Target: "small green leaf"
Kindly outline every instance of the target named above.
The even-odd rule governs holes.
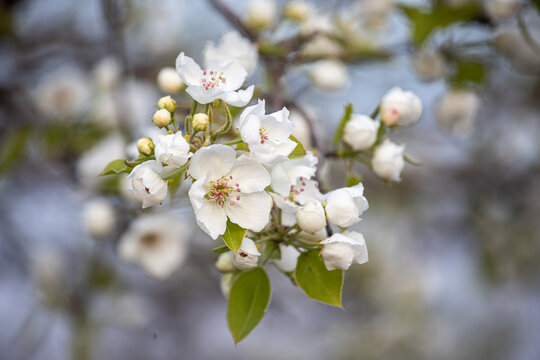
[[[456,65],[456,68],[450,78],[451,82],[457,85],[482,84],[485,79],[485,66],[483,62],[472,60],[459,60]]]
[[[341,141],[346,123],[350,120],[353,111],[353,107],[350,103],[346,105],[344,114],[336,129],[335,135],[334,138],[334,145],[337,146]]]
[[[98,176],[109,175],[124,173],[129,173],[131,172],[131,168],[127,165],[126,166],[125,160],[121,159],[116,159],[118,160],[114,160],[107,165],[102,171]]]
[[[0,174],[4,173],[12,166],[16,164],[18,159],[23,155],[28,140],[30,135],[30,128],[22,126],[11,131],[6,131],[5,136],[2,137],[0,143]]]
[[[358,176],[354,174],[350,174],[348,177],[347,182],[347,187],[355,186],[361,182],[361,178]]]
[[[249,151],[249,146],[248,144],[244,142],[241,142],[237,144],[237,150]]]
[[[228,248],[235,252],[239,249],[242,243],[243,238],[247,230],[240,227],[240,226],[232,222],[228,219],[225,233],[222,236],[223,239]]]
[[[295,159],[304,157],[306,154],[306,152],[303,146],[298,139],[291,135],[289,138],[291,140],[297,143],[297,145],[293,151],[288,157],[290,159]]]
[[[270,281],[265,271],[262,268],[258,267],[242,273],[236,278],[230,292],[228,304],[227,315],[228,325],[234,340],[236,344],[246,337],[258,324],[263,318],[270,301],[271,293]]]
[[[300,255],[295,272],[295,277],[298,284],[305,292],[308,297],[336,307],[342,308],[341,301],[341,297],[343,282],[343,270],[335,270],[331,271],[327,270],[321,257],[318,250],[312,250]]]

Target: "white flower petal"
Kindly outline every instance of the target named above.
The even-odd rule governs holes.
[[[228,104],[238,107],[242,107],[246,105],[252,99],[254,89],[254,85],[250,85],[247,89],[243,90],[233,91],[225,93],[217,97],[221,99]]]
[[[238,122],[239,122],[239,127],[241,127],[245,120],[251,115],[252,115],[256,117],[260,117],[264,116],[265,112],[265,100],[258,99],[258,103],[255,105],[250,106],[245,108],[243,112],[240,114]]]
[[[253,159],[243,156],[236,160],[232,169],[228,175],[233,177],[231,178],[232,183],[238,183],[242,194],[247,193],[262,191],[270,184],[271,180],[270,174],[268,172],[260,163]]]
[[[233,166],[235,160],[236,154],[235,150],[228,146],[219,144],[215,144],[200,149],[194,154],[190,162],[189,171],[192,177],[198,179],[208,173],[208,179],[211,180],[217,179],[227,174]]]
[[[259,118],[250,114],[245,120],[240,127],[240,131],[241,137],[243,141],[249,144],[260,143],[261,139],[260,130],[261,124]]]
[[[191,58],[187,56],[182,52],[179,55],[176,60],[176,69],[182,79],[188,86],[195,85],[200,85],[203,72],[199,65]]]
[[[199,210],[195,212],[197,224],[214,240],[220,235],[224,233],[226,229],[227,218],[225,210],[221,207],[215,202],[204,199],[202,199],[201,206]]]
[[[261,231],[268,224],[270,217],[270,212],[272,205],[272,199],[266,192],[262,191],[260,192],[240,194],[240,200],[235,199],[235,203],[232,207],[226,204],[224,208],[230,220],[243,228],[256,232]]]

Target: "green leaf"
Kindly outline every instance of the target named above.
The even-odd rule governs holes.
[[[341,141],[346,123],[350,120],[353,111],[353,107],[350,103],[346,105],[344,114],[336,129],[335,135],[334,138],[334,145],[337,146]]]
[[[295,277],[298,284],[305,292],[308,297],[336,307],[342,308],[341,301],[341,296],[343,284],[343,270],[335,270],[331,271],[327,270],[322,259],[319,255],[319,250],[312,250],[300,255],[295,272]]]
[[[306,152],[303,146],[298,139],[291,135],[289,138],[291,140],[297,143],[297,145],[293,151],[288,157],[290,159],[295,159],[304,157],[306,154]]]
[[[17,160],[23,155],[27,141],[28,141],[30,133],[30,127],[22,126],[4,134],[6,135],[2,137],[0,143],[0,174],[4,173],[12,166],[16,164]]]
[[[243,238],[247,230],[240,227],[240,226],[232,222],[228,219],[225,233],[222,236],[223,239],[228,248],[235,252],[239,249],[242,243]]]
[[[270,301],[271,293],[270,281],[265,271],[262,268],[258,267],[251,270],[241,273],[236,279],[231,289],[228,302],[227,317],[228,325],[234,340],[236,344],[246,337],[258,324],[263,318]]]
[[[249,151],[249,145],[246,143],[242,141],[243,142],[238,143],[237,146],[237,150]]]
[[[485,77],[485,64],[479,61],[469,60],[461,60],[457,62],[455,71],[450,78],[450,82],[451,82],[457,85],[480,84],[484,83]]]
[[[109,175],[124,173],[128,173],[132,172],[130,167],[126,165],[125,160],[121,159],[116,159],[118,160],[114,160],[107,165],[102,171],[98,176]]]
[[[347,183],[347,187],[355,186],[361,182],[361,178],[355,174],[351,174],[348,176]]]

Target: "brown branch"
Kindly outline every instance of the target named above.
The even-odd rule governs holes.
[[[251,41],[255,43],[257,40],[257,34],[250,30],[235,13],[230,10],[228,6],[224,4],[221,0],[208,0],[211,6],[217,11],[235,28],[243,35]]]

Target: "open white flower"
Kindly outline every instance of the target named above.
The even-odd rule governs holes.
[[[342,188],[332,191],[327,194],[325,210],[329,221],[332,223],[341,227],[348,227],[360,221],[360,217],[365,210],[369,207],[367,199],[363,195],[364,188],[361,183],[351,187]]]
[[[166,182],[161,178],[160,173],[162,169],[161,165],[156,160],[149,160],[137,165],[132,171],[128,177],[128,190],[135,199],[142,203],[142,208],[146,208],[161,203],[166,198],[168,186]]]
[[[192,185],[189,191],[189,197],[195,213],[197,222],[201,229],[214,239],[225,232],[227,219],[246,229],[256,232],[260,231],[268,224],[272,201],[271,197],[264,190],[271,182],[270,175],[266,170],[257,160],[243,156],[236,159],[236,152],[230,147],[218,144],[199,149],[191,159],[189,170],[192,177],[197,180]]]
[[[283,196],[289,196],[292,187],[296,186],[299,180],[302,181],[312,178],[315,174],[318,160],[311,152],[307,152],[306,156],[298,159],[288,159],[273,166],[271,172],[272,183],[271,185],[273,190],[277,193]]]
[[[249,75],[254,71],[258,60],[258,52],[257,47],[248,40],[235,31],[229,31],[223,35],[218,46],[216,46],[211,42],[207,43],[203,51],[204,62],[206,66],[220,61],[233,60],[237,60]]]
[[[159,279],[164,279],[168,277],[186,261],[189,244],[187,240],[189,238],[190,228],[186,223],[173,216],[164,214],[153,214],[151,215],[143,215],[130,224],[130,226],[126,233],[122,236],[118,245],[118,251],[121,257],[128,261],[139,263],[147,272]]]
[[[404,166],[404,157],[403,159],[404,146],[395,144],[388,139],[386,139],[383,143],[376,148],[372,161],[372,167],[375,174],[382,178],[386,178],[393,181],[400,181],[400,175]]]
[[[95,198],[85,204],[82,211],[82,218],[84,229],[90,236],[98,238],[104,237],[110,235],[114,229],[116,221],[116,213],[110,201],[104,198]]]
[[[191,155],[189,152],[190,148],[187,142],[180,132],[174,134],[162,135],[158,136],[154,149],[155,157],[158,162],[166,164],[173,167],[180,167],[185,164]]]
[[[457,134],[464,135],[469,134],[473,127],[478,112],[480,107],[480,97],[473,91],[465,89],[453,89],[448,92],[437,102],[436,109],[436,117],[438,122],[446,129]]]
[[[176,67],[177,71],[184,82],[188,86],[186,91],[193,99],[202,104],[207,104],[212,102],[216,99],[221,99],[225,102],[231,105],[241,107],[246,105],[251,99],[253,94],[254,86],[252,85],[245,90],[238,90],[242,85],[247,74],[246,70],[240,65],[238,61],[233,60],[219,61],[208,64],[206,70],[202,70],[198,64],[191,58],[187,56],[182,52],[176,59]]]
[[[235,267],[241,270],[247,270],[257,266],[258,259],[261,254],[258,250],[256,245],[253,240],[245,237],[242,241],[241,247],[235,254],[233,258],[233,263]]]
[[[347,270],[353,262],[360,264],[366,263],[368,260],[368,253],[365,241],[362,234],[352,231],[334,234],[330,238],[323,240],[320,244],[324,246],[321,254],[326,267],[329,271],[338,269]]]
[[[257,105],[251,106],[245,109],[242,113],[239,119],[239,128],[242,140],[248,144],[251,154],[260,161],[266,164],[272,164],[280,160],[285,160],[290,153],[294,150],[297,144],[288,138],[290,137],[294,126],[288,117],[290,113],[286,108],[265,116],[265,100],[259,100]]]
[[[368,149],[376,142],[377,134],[380,124],[378,121],[375,121],[370,117],[366,115],[353,114],[350,120],[345,124],[343,138],[344,142],[351,146],[355,151]]]
[[[381,121],[387,125],[409,125],[417,122],[420,118],[422,111],[422,105],[420,99],[413,93],[409,91],[404,91],[398,87],[394,87],[381,99],[380,104]]]

